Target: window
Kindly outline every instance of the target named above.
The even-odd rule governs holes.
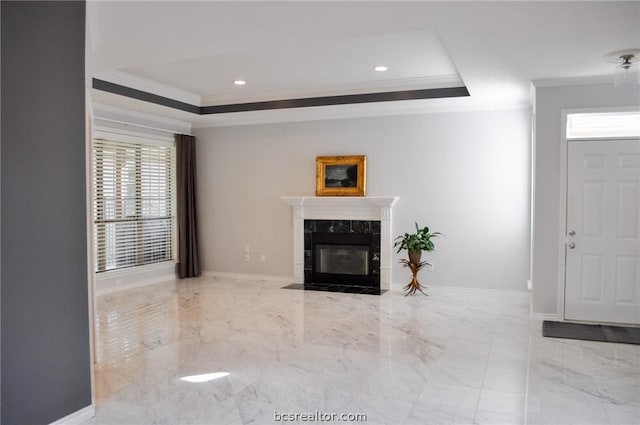
[[[640,137],[640,112],[614,112],[592,113],[573,113],[567,115],[567,122],[566,133],[567,139],[631,137]]]
[[[94,139],[93,149],[94,213],[95,272],[101,272],[166,261],[174,260],[175,220],[175,150],[174,143],[114,135]]]

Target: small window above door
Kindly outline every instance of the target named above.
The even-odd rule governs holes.
[[[576,139],[592,139],[615,138],[640,137],[640,111],[627,111],[625,112],[589,113],[572,113],[567,115],[566,136],[567,140]]]

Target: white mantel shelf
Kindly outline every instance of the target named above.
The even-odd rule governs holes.
[[[392,208],[399,198],[387,196],[359,197],[335,197],[283,196],[282,200],[293,208],[293,262],[294,282],[304,283],[304,219],[319,220],[375,220],[381,222],[380,280],[381,289],[390,289],[391,275],[392,241]]]
[[[373,207],[392,207],[399,198],[400,197],[385,197],[381,196],[359,197],[341,196],[337,197],[323,196],[285,196],[280,198],[286,203],[292,206],[302,205],[314,207],[333,206],[342,206]]]

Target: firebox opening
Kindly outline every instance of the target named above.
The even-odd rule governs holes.
[[[365,275],[369,274],[369,250],[368,246],[356,245],[336,245],[318,244],[316,247],[316,270],[320,273],[329,273],[353,275]]]
[[[358,233],[312,232],[310,240],[310,268],[309,279],[305,278],[305,283],[314,284],[333,284],[357,287],[367,287],[379,289],[380,282],[379,267],[379,254],[374,248],[379,245],[379,236],[371,233]],[[374,243],[378,239],[378,244]]]

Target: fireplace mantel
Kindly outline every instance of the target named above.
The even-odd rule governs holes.
[[[399,198],[378,196],[370,197],[322,197],[284,196],[282,200],[293,208],[293,271],[295,283],[304,283],[304,219],[323,220],[377,220],[381,221],[380,281],[381,289],[389,290],[391,278],[392,242],[392,208]]]

